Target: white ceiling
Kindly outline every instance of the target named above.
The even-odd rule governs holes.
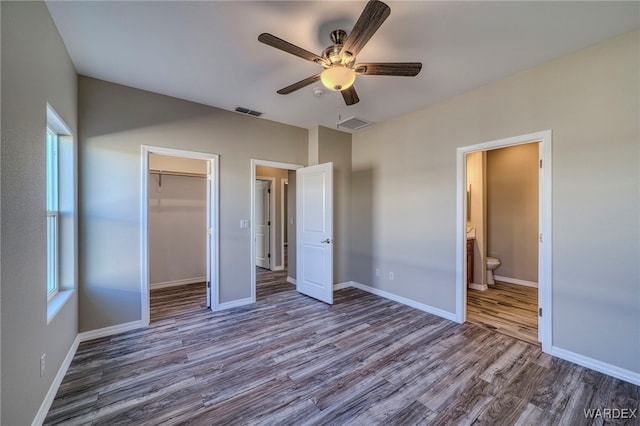
[[[256,37],[264,31],[318,54],[330,44],[329,31],[339,28],[349,31],[365,6],[366,1],[158,1],[48,1],[47,5],[79,74],[230,110],[240,106],[264,112],[263,118],[306,128],[321,125],[334,128],[339,114],[343,118],[354,116],[378,122],[422,108],[539,64],[640,27],[640,2],[581,2],[387,1],[392,10],[390,16],[357,57],[360,62],[421,61],[424,68],[417,77],[359,76],[354,84],[361,100],[357,105],[347,107],[339,94],[328,91],[320,98],[313,96],[313,90],[322,86],[320,82],[288,95],[277,95],[276,90],[319,72],[319,66],[258,42]]]

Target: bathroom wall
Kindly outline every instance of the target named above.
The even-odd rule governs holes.
[[[485,232],[486,228],[485,203],[485,174],[486,152],[476,152],[467,154],[467,190],[470,196],[468,200],[467,230],[474,229],[470,234],[475,234],[474,249],[474,268],[473,283],[483,285],[486,283],[485,265],[486,249],[486,241]]]
[[[487,180],[487,255],[501,259],[501,265],[495,272],[495,276],[535,283],[538,281],[538,166],[538,142],[488,151],[486,172]]]

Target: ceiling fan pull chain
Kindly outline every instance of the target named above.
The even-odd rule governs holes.
[[[336,124],[336,129],[339,129],[339,124],[341,120],[340,107],[340,97],[339,93],[341,93],[337,91],[336,94],[336,107],[338,118]]]

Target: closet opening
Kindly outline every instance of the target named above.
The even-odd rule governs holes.
[[[163,318],[175,311],[206,309],[216,310],[218,305],[218,155],[212,154],[143,146],[142,200],[142,319],[146,324]]]

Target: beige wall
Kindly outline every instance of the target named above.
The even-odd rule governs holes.
[[[351,281],[349,257],[350,249],[350,236],[349,232],[350,224],[351,169],[351,134],[319,126],[310,130],[309,141],[309,154],[310,164],[320,164],[333,162],[333,243],[333,264],[334,270],[333,279],[335,284]]]
[[[148,210],[148,228],[149,282],[151,288],[161,286],[202,282],[206,281],[206,210],[207,188],[206,177],[163,175],[160,186],[159,174],[149,173],[148,184],[149,205]]]
[[[275,238],[275,253],[271,256],[275,257],[272,264],[272,269],[279,266],[283,266],[282,251],[282,195],[282,180],[288,179],[288,170],[262,166],[256,166],[256,177],[273,177],[274,179],[272,190],[274,192],[275,212],[275,218],[272,218],[272,227],[273,233],[272,238]]]
[[[251,158],[299,164],[307,163],[307,130],[238,114],[86,77],[79,77],[80,165],[80,195],[81,215],[80,332],[141,320],[140,303],[140,212],[141,144],[220,154],[220,303],[251,297],[251,271],[254,266],[250,254],[250,229],[239,229],[240,219],[250,219]]]
[[[636,31],[531,69],[428,108],[361,130],[353,135],[352,213],[352,251],[351,274],[354,280],[453,313],[456,303],[456,148],[547,129],[553,131],[552,246],[553,346],[635,372],[640,374],[640,274],[638,263],[640,257],[639,76],[640,33]],[[375,266],[395,271],[395,281],[372,278],[372,271]]]
[[[188,158],[155,154],[149,154],[149,169],[153,171],[159,171],[200,174],[207,174],[207,162],[203,160]]]
[[[1,11],[2,67],[1,167],[2,197],[1,273],[2,291],[1,309],[2,363],[1,379],[2,411],[0,423],[4,425],[26,425],[31,424],[77,334],[78,310],[76,291],[49,324],[47,321],[46,283],[45,138],[48,102],[77,136],[77,81],[74,69],[45,4],[41,2],[0,2]],[[41,354],[46,354],[45,376],[40,377],[39,366]]]
[[[499,276],[536,283],[538,279],[538,176],[539,172],[538,161],[538,142],[487,151],[487,180],[487,255],[501,259],[501,265],[494,273]]]

